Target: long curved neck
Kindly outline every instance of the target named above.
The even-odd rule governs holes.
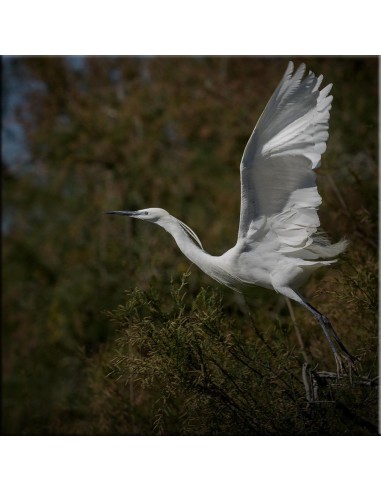
[[[165,230],[173,236],[179,248],[185,256],[207,274],[210,275],[210,262],[213,257],[207,253],[196,244],[178,221],[174,217],[170,217],[170,220],[168,220],[163,223],[159,223]]]
[[[217,281],[237,291],[240,291],[240,286],[242,282],[233,274],[226,269],[226,265],[221,265],[221,257],[213,256],[207,253],[191,239],[190,235],[194,235],[194,232],[189,229],[186,225],[179,222],[176,218],[170,216],[164,221],[157,222],[161,226],[173,236],[179,248],[187,258],[195,264],[205,273]]]

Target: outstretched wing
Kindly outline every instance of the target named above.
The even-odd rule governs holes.
[[[328,124],[332,98],[329,94],[332,84],[327,85],[324,89],[319,90],[323,76],[316,77],[311,71],[302,81],[306,66],[302,63],[294,73],[294,64],[290,62],[280,83],[273,94],[259,120],[245,148],[241,163],[241,207],[238,239],[247,239],[259,229],[264,222],[272,222],[274,227],[281,236],[284,246],[296,247],[303,244],[320,225],[316,210],[322,201],[316,187],[315,167],[319,167],[321,156],[325,152],[328,135]]]

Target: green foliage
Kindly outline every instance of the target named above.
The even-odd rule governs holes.
[[[235,320],[225,316],[220,296],[214,290],[202,288],[190,306],[185,305],[183,298],[186,294],[186,286],[172,288],[172,305],[169,310],[164,310],[154,292],[131,291],[127,295],[127,302],[110,315],[122,328],[117,345],[117,354],[112,360],[112,376],[133,382],[141,391],[147,391],[152,400],[144,403],[152,407],[153,432],[165,433],[206,434],[258,434],[273,432],[282,427],[283,416],[288,420],[294,417],[289,411],[283,411],[302,396],[295,391],[293,379],[284,374],[284,347],[279,347],[279,357],[273,359],[273,350],[260,344],[257,336],[245,336]],[[278,395],[277,419],[269,419],[269,394]],[[295,357],[287,353],[291,362]]]
[[[113,384],[125,389],[120,406],[126,408],[125,421],[129,433],[208,435],[343,434],[376,432],[374,411],[377,405],[377,390],[375,385],[360,388],[355,375],[352,384],[345,379],[320,388],[320,395],[325,397],[323,402],[307,403],[305,388],[303,384],[299,351],[290,343],[288,330],[280,330],[278,323],[267,323],[268,328],[265,334],[258,333],[258,329],[246,315],[239,324],[237,319],[226,316],[221,297],[213,288],[202,288],[191,304],[185,301],[188,288],[184,277],[181,285],[172,285],[170,299],[164,306],[155,290],[142,291],[137,289],[126,292],[126,302],[108,315],[119,327],[117,341],[109,348],[108,363],[104,368]],[[370,406],[374,408],[371,420],[366,413]]]
[[[18,159],[3,168],[3,286],[3,432],[7,434],[305,434],[376,433],[377,405],[376,387],[349,383],[329,384],[319,390],[329,404],[308,404],[302,378],[302,360],[285,303],[274,294],[259,288],[248,298],[255,321],[245,313],[237,294],[223,290],[195,268],[181,288],[176,281],[187,271],[188,263],[167,233],[152,225],[104,215],[107,210],[162,206],[192,227],[212,254],[219,254],[235,244],[239,212],[239,162],[249,134],[289,60],[258,58],[87,58],[81,70],[74,69],[67,58],[29,58],[8,59],[14,79],[28,89],[13,117],[25,132],[30,159]],[[337,267],[319,271],[306,288],[306,297],[331,320],[348,348],[361,358],[359,374],[373,380],[377,376],[378,298],[377,272],[378,186],[378,62],[376,58],[315,58],[299,60],[334,84],[329,142],[318,180],[323,202],[320,212],[322,226],[336,239],[346,235],[351,246]],[[306,347],[319,371],[334,370],[334,361],[319,327],[309,312],[296,306],[295,311]],[[102,313],[120,305],[112,314],[113,324]]]

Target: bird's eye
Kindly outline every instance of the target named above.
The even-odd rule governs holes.
[[[147,215],[148,215],[148,211],[145,211],[144,214]]]

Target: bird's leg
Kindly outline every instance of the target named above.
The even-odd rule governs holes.
[[[356,360],[349,352],[341,341],[335,330],[333,328],[329,320],[292,289],[290,287],[273,284],[275,290],[289,298],[301,304],[311,312],[318,321],[321,326],[326,337],[329,345],[334,355],[337,367],[337,373],[341,374],[345,372],[345,365],[349,366],[349,372],[354,368]]]
[[[323,315],[307,302],[303,300],[302,304],[313,314],[320,324],[327,339],[330,347],[334,355],[337,367],[338,374],[345,372],[343,364],[343,359],[348,365],[350,370],[353,369],[356,361],[356,359],[351,355],[342,342],[334,329],[331,324],[328,318]],[[338,343],[336,348],[336,346],[334,342]]]

